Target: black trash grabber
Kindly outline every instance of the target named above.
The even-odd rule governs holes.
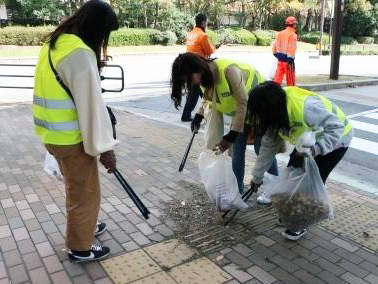
[[[150,212],[133,190],[123,177],[120,172],[116,169],[113,172],[117,179],[120,183],[126,192],[132,200],[139,210],[144,217],[146,219],[150,218],[149,217]]]
[[[187,158],[193,142],[195,135],[199,132],[194,131],[192,135],[191,139],[186,149],[186,151],[184,155],[178,170],[179,172],[183,171]]]
[[[242,195],[243,202],[244,201],[248,201],[250,197],[251,197],[253,193],[258,192],[252,187]],[[229,224],[240,210],[238,209],[236,209],[230,217],[224,224],[226,227]],[[228,210],[222,215],[222,219],[223,219],[233,210]]]

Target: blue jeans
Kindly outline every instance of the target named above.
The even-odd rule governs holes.
[[[249,131],[249,127],[246,127],[243,133],[238,135],[232,147],[232,167],[237,180],[240,194],[243,194],[244,190],[244,185],[245,163],[245,155],[248,135]],[[278,176],[278,168],[277,161],[275,158],[268,172],[268,173]],[[254,148],[255,152],[258,156],[261,143],[262,136],[255,136]]]

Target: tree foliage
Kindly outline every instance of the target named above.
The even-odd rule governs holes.
[[[320,27],[322,0],[205,0],[108,0],[117,13],[121,26],[133,28],[154,28],[163,31],[171,31],[175,32],[180,42],[188,29],[194,24],[194,15],[200,12],[208,15],[210,24],[216,29],[224,26],[225,18],[233,17],[237,22],[239,27],[256,30],[265,29],[271,29],[278,30],[284,28],[284,19],[289,15],[297,16],[299,22],[300,32],[319,31]],[[65,17],[75,12],[86,0],[0,0],[0,4],[6,2],[8,8],[12,11],[12,21],[17,24],[29,25],[52,24],[57,24]],[[345,0],[344,9],[343,34],[350,36],[378,36],[378,0]],[[329,20],[331,12],[327,4],[326,11],[327,22]]]

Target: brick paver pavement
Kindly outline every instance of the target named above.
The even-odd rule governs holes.
[[[0,154],[0,283],[113,283],[101,265],[95,262],[82,265],[71,263],[64,252],[65,213],[65,197],[63,184],[44,173],[42,166],[45,150],[33,133],[31,110],[30,104],[0,105]],[[312,228],[308,235],[296,242],[285,241],[280,234],[280,228],[267,229],[261,233],[210,253],[201,253],[233,278],[228,283],[370,283],[378,283],[378,256],[374,249],[378,239],[373,230],[378,224],[378,201],[376,197],[339,183],[329,181],[328,185],[336,204],[336,219]],[[183,233],[180,228],[164,211],[168,202],[190,198],[191,192],[185,189],[189,185],[201,186],[196,161],[202,145],[201,139],[196,139],[185,170],[180,174],[176,171],[190,135],[188,130],[150,120],[124,112],[118,112],[118,135],[121,142],[117,148],[118,167],[152,212],[149,220],[145,221],[112,175],[101,169],[102,195],[100,219],[108,224],[108,231],[98,238],[111,248],[113,256],[122,254],[165,241]],[[249,152],[247,167],[249,173],[254,157]],[[367,225],[373,233],[360,235]],[[358,219],[359,211],[367,214]],[[347,228],[349,223],[353,223],[351,228]]]

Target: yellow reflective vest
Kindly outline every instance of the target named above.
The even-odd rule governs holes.
[[[237,103],[235,97],[231,93],[226,77],[226,72],[227,68],[231,65],[236,65],[239,69],[248,74],[247,79],[245,85],[247,91],[246,95],[248,100],[248,94],[251,89],[260,83],[264,82],[265,78],[255,69],[250,65],[233,60],[223,59],[218,59],[213,62],[216,64],[218,70],[219,82],[215,87],[216,92],[218,99],[215,109],[222,113],[233,116],[237,108]]]
[[[72,145],[81,142],[82,140],[77,111],[74,102],[65,90],[61,86],[56,79],[54,74],[49,64],[48,53],[49,45],[47,42],[43,47],[40,53],[35,73],[33,108],[33,112],[35,131],[44,144],[67,145]],[[51,57],[55,70],[60,62],[78,49],[84,49],[92,51],[79,37],[71,34],[62,34],[58,39],[55,45],[55,48],[51,50]]]
[[[285,87],[284,89],[286,93],[287,99],[287,108],[290,126],[290,131],[289,135],[284,134],[281,132],[279,133],[281,137],[285,140],[289,141],[291,144],[295,145],[300,135],[306,131],[311,129],[311,127],[305,123],[305,117],[304,113],[306,100],[310,97],[316,96],[322,101],[326,109],[330,112],[334,113],[345,126],[344,130],[343,137],[350,133],[352,126],[348,119],[340,108],[326,98],[322,96],[307,90],[296,87]]]

